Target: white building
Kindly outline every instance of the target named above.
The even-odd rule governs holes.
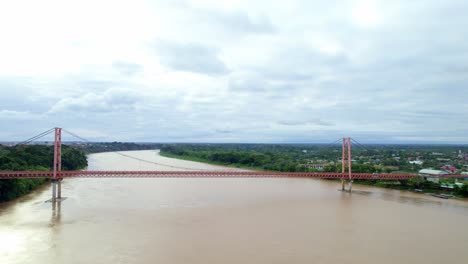
[[[419,173],[425,180],[437,183],[439,182],[440,177],[449,174],[445,171],[429,169],[423,169],[419,171]]]
[[[305,168],[310,168],[320,170],[322,170],[328,165],[330,164],[304,164],[301,166],[307,167]]]
[[[464,180],[468,180],[468,172],[463,172],[460,174],[465,175],[466,175],[466,179],[465,177]]]
[[[413,161],[409,161],[409,165],[410,164],[422,165],[423,163],[424,162],[419,160],[415,160]]]

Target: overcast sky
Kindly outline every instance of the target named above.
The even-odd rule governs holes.
[[[193,142],[330,142],[342,136],[351,136],[362,142],[468,143],[468,0],[403,0],[245,1],[238,0],[156,1],[40,0],[0,1],[0,140],[23,140],[54,126],[63,127],[90,140],[120,141]]]

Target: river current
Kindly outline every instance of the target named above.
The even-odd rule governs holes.
[[[340,182],[310,179],[239,178],[145,179],[99,179],[78,178],[64,180],[62,194],[68,199],[56,205],[46,201],[51,197],[51,188],[48,184],[26,196],[0,205],[0,264],[29,263],[173,263],[181,264],[196,263],[386,263],[465,263],[468,258],[468,202],[461,200],[446,200],[409,192],[354,185],[352,194],[339,192]],[[162,157],[155,150],[124,152],[122,156],[114,152],[93,154],[88,157],[90,170],[172,170],[191,169],[201,170],[228,169],[211,165]],[[126,155],[139,158],[133,160]]]

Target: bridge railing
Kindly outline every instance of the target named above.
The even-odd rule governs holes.
[[[264,178],[310,178],[333,179],[342,179],[348,177],[348,173],[336,173],[298,172],[279,172],[257,171],[61,171],[57,174],[57,178],[210,178]],[[40,178],[53,178],[53,171],[0,171],[0,179]],[[411,178],[417,176],[417,174],[387,174],[357,173],[352,173],[352,179],[380,180],[384,179],[393,180],[402,180]],[[440,176],[440,179],[449,178],[466,178],[468,175],[452,174]]]
[[[290,177],[309,178],[336,179],[340,179],[348,177],[348,173],[329,173],[299,172],[281,172],[249,171],[62,171],[56,176],[59,178],[73,178],[77,177],[84,178],[172,178],[181,177],[190,178],[217,177],[221,178],[225,177],[250,178],[260,177],[273,178],[286,178]],[[0,171],[0,179],[36,178],[53,178],[53,172],[49,171]],[[382,174],[360,173],[352,173],[352,179],[408,179],[417,175],[415,174]],[[446,178],[462,178],[467,176],[457,175],[447,175]]]

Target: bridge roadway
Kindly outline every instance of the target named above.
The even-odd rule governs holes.
[[[349,173],[331,173],[325,172],[321,173],[311,172],[280,172],[258,171],[210,171],[205,171],[61,171],[57,173],[57,179],[66,178],[308,178],[331,179],[344,179],[349,180]],[[40,178],[53,178],[53,171],[0,171],[0,179]],[[380,174],[362,173],[352,173],[351,179],[371,179],[376,180],[380,179],[397,180],[401,180],[408,179],[418,174],[392,174],[384,173]],[[445,175],[441,178],[463,178],[468,177],[465,175]]]

